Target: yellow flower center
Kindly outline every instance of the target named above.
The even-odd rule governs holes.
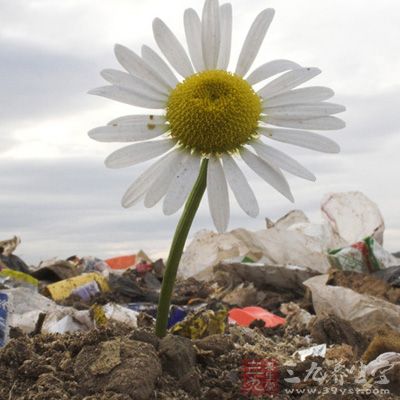
[[[171,135],[183,147],[205,154],[233,152],[257,136],[257,130],[261,109],[261,100],[246,80],[236,75],[220,70],[210,70],[193,75],[187,78],[171,92],[167,105],[167,119],[170,125]]]

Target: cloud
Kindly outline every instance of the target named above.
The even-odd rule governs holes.
[[[97,84],[99,80],[94,72],[97,68],[96,63],[92,60],[50,51],[39,47],[29,46],[23,43],[2,39],[0,43],[1,50],[0,55],[0,76],[5,77],[2,81],[2,89],[0,93],[0,117],[3,124],[17,123],[21,124],[26,120],[30,121],[36,118],[64,114],[84,108],[90,107],[89,96],[86,95],[87,90]]]
[[[24,255],[29,263],[56,256],[67,257],[73,253],[84,255],[92,254],[102,257],[133,251],[143,248],[150,253],[157,253],[167,250],[181,212],[169,217],[163,216],[160,204],[153,209],[145,209],[143,203],[127,210],[120,207],[120,198],[129,185],[145,166],[116,171],[106,169],[98,159],[81,159],[76,158],[56,160],[28,160],[0,161],[1,177],[0,209],[3,210],[0,237],[17,235],[22,237],[23,242],[18,253]],[[268,211],[269,218],[277,218],[292,208],[291,204],[267,186],[256,180],[251,183],[261,188],[267,194],[268,203],[261,203],[262,214],[255,220],[248,218],[232,201],[232,213],[231,228],[242,226],[254,229],[265,228],[264,213]],[[213,229],[205,195],[191,233],[204,228]]]
[[[148,210],[141,206],[126,211],[120,207],[120,196],[143,167],[111,172],[104,167],[102,158],[116,146],[91,142],[85,133],[90,129],[120,115],[141,112],[131,107],[86,95],[87,90],[103,84],[98,72],[103,68],[118,66],[111,47],[117,41],[138,51],[142,42],[154,46],[150,23],[155,16],[162,17],[179,37],[184,40],[182,18],[183,8],[193,7],[200,11],[201,3],[197,0],[150,0],[146,2],[119,0],[113,2],[92,0],[71,0],[64,2],[49,0],[15,0],[0,3],[2,22],[0,29],[0,74],[2,81],[0,108],[2,147],[0,204],[2,212],[1,238],[19,234],[23,240],[18,252],[32,263],[55,255],[66,257],[74,253],[96,255],[102,257],[143,249],[158,252],[168,248],[180,213],[166,219],[159,208]],[[288,177],[297,202],[293,206],[252,173],[247,174],[260,202],[261,214],[255,221],[244,215],[232,200],[232,217],[230,228],[242,226],[252,229],[264,228],[264,216],[276,219],[294,207],[302,209],[314,216],[318,216],[320,199],[326,191],[362,190],[379,204],[387,222],[388,245],[395,251],[399,236],[400,221],[396,211],[400,193],[397,184],[399,136],[400,124],[397,117],[400,87],[395,85],[400,64],[397,39],[399,4],[393,0],[383,0],[371,7],[365,7],[365,1],[315,0],[300,3],[272,0],[267,6],[276,8],[277,14],[254,66],[275,58],[290,58],[303,64],[321,66],[323,73],[311,84],[332,86],[338,94],[332,101],[345,104],[348,111],[342,115],[348,124],[344,131],[325,133],[341,144],[342,154],[326,155],[273,142],[317,174],[317,184]],[[246,0],[234,0],[234,42],[232,67],[251,23],[258,11],[265,7],[265,0],[255,0],[250,9]],[[213,228],[205,199],[192,229]]]

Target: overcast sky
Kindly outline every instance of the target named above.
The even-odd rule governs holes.
[[[85,94],[90,89],[104,84],[98,72],[105,68],[119,68],[112,52],[114,43],[121,43],[139,52],[142,43],[156,48],[152,35],[151,22],[157,16],[163,19],[183,41],[183,11],[190,6],[200,11],[203,1],[183,0],[0,0],[0,132],[2,139],[0,150],[0,200],[1,208],[0,241],[17,234],[23,240],[16,253],[30,264],[56,256],[67,257],[73,254],[106,257],[144,250],[152,256],[167,251],[179,214],[165,218],[159,206],[149,210],[142,205],[127,210],[120,207],[120,197],[145,165],[122,170],[107,170],[102,160],[119,145],[98,143],[88,138],[87,131],[118,116],[141,112],[133,107]],[[340,116],[348,123],[345,130],[327,133],[342,146],[341,154],[327,155],[281,145],[318,176],[316,184],[288,176],[296,202],[294,206],[252,174],[248,175],[260,203],[260,216],[254,220],[244,215],[233,202],[229,228],[263,229],[264,217],[277,218],[293,208],[304,209],[315,222],[319,219],[319,202],[326,192],[360,190],[378,204],[386,221],[385,248],[394,251],[400,250],[400,215],[398,211],[400,158],[400,82],[399,78],[400,62],[400,3],[396,0],[250,0],[232,0],[234,16],[233,65],[252,20],[264,7],[276,8],[276,14],[254,67],[272,59],[287,58],[306,66],[317,66],[324,72],[311,83],[332,87],[336,93],[334,102],[346,105],[348,111]],[[191,233],[203,228],[213,229],[205,199]]]

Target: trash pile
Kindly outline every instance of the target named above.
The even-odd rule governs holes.
[[[276,221],[266,220],[266,228],[257,232],[239,229],[222,234],[206,231],[198,232],[183,254],[170,311],[167,336],[161,340],[153,334],[158,299],[165,267],[162,260],[151,260],[144,252],[103,260],[93,257],[72,256],[65,260],[52,259],[30,267],[14,253],[21,240],[16,237],[0,242],[0,400],[58,400],[235,399],[258,398],[294,399],[373,398],[400,398],[400,259],[386,251],[383,245],[384,223],[378,207],[360,192],[328,194],[322,202],[323,223],[312,223],[302,211],[293,211]]]

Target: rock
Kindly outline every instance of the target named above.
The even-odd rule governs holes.
[[[343,362],[347,364],[354,360],[354,354],[351,346],[347,344],[342,344],[340,345],[336,345],[332,347],[327,349],[325,357],[325,359],[329,360],[333,360]]]
[[[159,353],[161,360],[163,370],[167,371],[171,375],[177,378],[181,378],[196,365],[196,351],[191,341],[184,337],[168,335],[162,339],[159,348]]]
[[[81,386],[81,390],[89,395],[105,391],[110,391],[127,395],[136,400],[147,400],[153,391],[156,380],[161,374],[161,366],[153,346],[149,344],[128,339],[122,341],[114,339],[109,341],[103,342],[101,346],[89,345],[84,347],[77,356],[74,363],[74,373],[77,380]]]
[[[368,347],[364,353],[362,357],[363,361],[367,363],[373,360],[383,353],[390,352],[400,353],[400,334],[394,331],[382,331],[375,336],[370,343]]]
[[[383,280],[370,274],[364,274],[350,271],[332,270],[329,275],[327,285],[339,286],[349,288],[361,294],[366,294],[377,297],[395,304],[400,304],[400,288],[392,287],[390,283],[387,283]],[[380,276],[384,276],[382,272]]]
[[[160,341],[160,339],[152,332],[147,330],[141,329],[137,329],[132,333],[130,337],[132,340],[136,340],[142,342],[148,343],[154,346],[155,349],[158,349]]]
[[[10,367],[17,367],[21,365],[25,360],[29,360],[32,355],[32,351],[29,345],[23,337],[19,339],[11,339],[8,343],[4,348],[1,354],[0,358],[0,362]]]
[[[217,334],[215,335],[211,335],[202,339],[196,340],[193,341],[194,345],[201,350],[206,351],[211,351],[214,355],[218,356],[227,353],[233,349],[233,343],[229,335]]]
[[[368,344],[368,342],[366,338],[358,332],[353,329],[350,323],[334,315],[330,315],[323,317],[317,317],[311,327],[311,335],[316,343],[320,344],[324,343],[328,345],[333,344],[349,344],[354,350],[357,355],[361,356]]]
[[[393,368],[389,370],[385,373],[387,378],[389,381],[388,388],[392,394],[393,393],[395,395],[400,396],[400,365],[398,364],[393,366]]]
[[[113,368],[121,364],[121,360],[120,355],[121,345],[119,341],[115,340],[111,341],[107,341],[100,344],[100,354],[96,360],[89,366],[90,372],[94,375],[101,375],[109,373]]]
[[[193,368],[181,378],[178,383],[179,387],[180,387],[188,393],[194,396],[200,396],[201,392],[200,379],[198,372]]]

